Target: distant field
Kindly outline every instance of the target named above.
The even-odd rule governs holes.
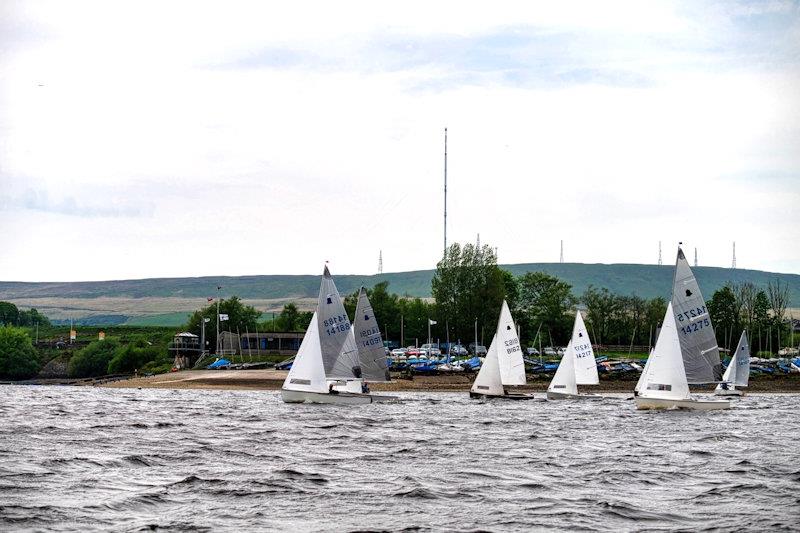
[[[216,287],[221,284],[223,297],[237,295],[263,312],[279,311],[286,302],[294,302],[303,310],[313,309],[319,288],[319,275],[269,275],[259,276],[181,278],[167,278],[94,282],[44,282],[40,283],[0,282],[0,300],[11,301],[23,308],[35,307],[55,320],[94,320],[97,324],[105,320],[112,324],[139,324],[178,325],[181,317],[205,305],[207,296],[216,296]],[[590,286],[603,287],[620,294],[635,294],[648,298],[670,295],[674,266],[621,264],[533,263],[501,266],[516,275],[534,271],[543,271],[556,276],[571,284],[576,295],[580,295]],[[714,291],[730,282],[750,281],[760,287],[765,287],[769,281],[779,279],[790,287],[791,306],[800,307],[800,275],[713,267],[698,267],[694,269],[704,295],[709,298]],[[366,275],[335,275],[337,286],[343,294],[355,292],[361,285],[370,287],[381,281],[389,281],[389,291],[408,296],[430,297],[430,284],[434,270]]]

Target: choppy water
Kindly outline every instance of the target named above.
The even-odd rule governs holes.
[[[790,530],[800,525],[800,395],[749,396],[727,412],[636,412],[631,401],[583,402],[475,402],[464,393],[404,394],[410,402],[349,407],[286,405],[273,392],[182,391],[0,386],[0,530],[148,530],[155,527],[178,530],[460,530],[600,529],[605,530]]]

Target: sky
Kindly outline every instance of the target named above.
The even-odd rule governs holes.
[[[443,249],[444,128],[448,129],[448,242],[476,242],[497,246],[499,263],[558,262],[562,239],[566,263],[656,263],[661,240],[665,265],[673,262],[678,240],[701,266],[730,267],[734,240],[738,267],[800,274],[800,2],[570,2],[153,2],[7,1],[0,2],[0,281],[68,281],[216,275],[317,274],[327,260],[333,273],[374,274],[382,253],[384,272],[435,268]]]

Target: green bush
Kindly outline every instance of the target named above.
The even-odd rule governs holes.
[[[76,353],[70,360],[68,367],[68,375],[71,377],[93,377],[105,375],[107,374],[109,363],[115,355],[120,346],[119,342],[112,338],[108,339],[95,341]]]
[[[151,345],[145,340],[140,338],[133,341],[126,346],[119,348],[108,364],[107,370],[109,374],[124,373],[131,373],[138,369],[142,369],[147,363],[157,360],[164,350]]]
[[[35,376],[39,370],[39,363],[36,351],[32,345],[30,337],[22,330],[11,327],[1,327],[0,332],[0,378],[13,380],[26,379]]]

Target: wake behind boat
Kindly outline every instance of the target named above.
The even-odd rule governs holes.
[[[360,294],[359,307],[361,314],[356,322],[359,327],[359,342],[357,343],[350,322],[330,273],[326,265],[321,283],[317,307],[294,361],[281,389],[281,398],[287,403],[360,404],[397,400],[397,397],[369,394],[362,367],[363,358],[368,379],[387,381],[385,354],[382,362],[375,356],[371,346],[380,341],[382,354],[383,349],[379,331],[365,293],[363,305]]]
[[[481,368],[470,391],[470,398],[479,399],[499,398],[517,400],[524,400],[533,399],[534,395],[507,390],[507,386],[526,385],[525,368],[520,344],[515,326],[506,301],[504,300],[501,309],[496,332]]]

